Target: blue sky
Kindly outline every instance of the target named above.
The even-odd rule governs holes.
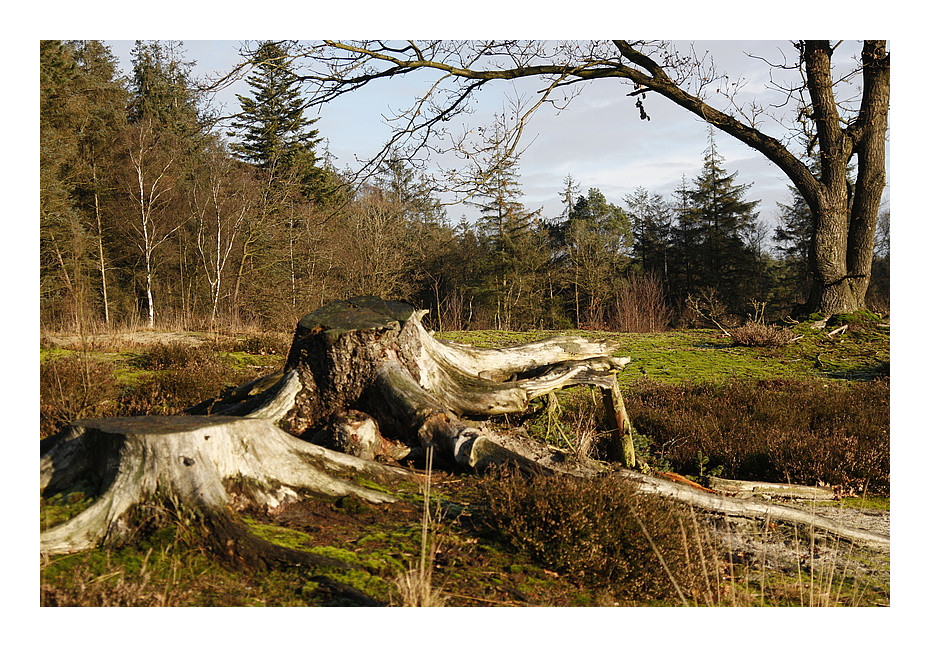
[[[655,94],[645,98],[650,120],[641,122],[627,86],[611,79],[590,83],[564,112],[543,109],[534,116],[524,140],[530,144],[519,160],[526,206],[532,210],[542,207],[543,217],[556,218],[563,208],[558,195],[568,174],[584,189],[599,188],[611,202],[623,206],[623,198],[640,186],[669,197],[685,177],[689,182],[700,172],[708,142],[708,127],[695,116]],[[392,108],[404,108],[417,90],[417,78],[410,81],[393,79],[344,97],[324,108],[316,125],[340,168],[357,166],[356,159],[375,154],[390,133],[382,117]],[[719,69],[747,81],[740,95],[744,100],[777,101],[779,97],[767,90],[770,67],[746,54],[761,55],[772,61],[796,55],[789,41],[697,41],[695,51],[711,53]],[[754,150],[718,131],[715,135],[727,172],[738,172],[737,182],[752,185],[745,198],[760,201],[759,213],[770,226],[777,222],[778,202],[789,202],[788,181],[779,169]],[[188,60],[196,60],[195,77],[225,73],[241,60],[239,50],[242,40],[185,40],[184,45]],[[532,96],[536,87],[531,83],[519,90],[500,85],[489,92],[483,91],[476,114],[469,117],[472,126],[488,124],[514,93]],[[224,115],[239,108],[235,93],[248,93],[249,88],[241,82],[216,97]],[[128,70],[133,41],[107,41],[124,68]],[[454,205],[447,210],[452,221],[477,215],[474,207]],[[857,52],[858,43],[850,42],[838,52],[837,61]],[[779,129],[771,123],[764,131],[777,137]]]

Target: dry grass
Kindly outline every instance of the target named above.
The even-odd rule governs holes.
[[[783,346],[798,339],[792,330],[773,325],[769,325],[753,321],[751,321],[729,332],[734,345],[752,347],[778,347]]]
[[[40,606],[75,607],[159,607],[176,606],[184,596],[183,590],[178,590],[178,572],[184,568],[181,558],[177,556],[160,556],[160,559],[171,559],[173,575],[165,579],[154,576],[149,564],[153,549],[149,549],[136,572],[127,573],[125,565],[114,565],[110,551],[105,554],[106,563],[104,573],[96,574],[87,562],[78,565],[74,570],[71,577],[72,586],[68,587],[45,582],[40,587]],[[48,566],[50,559],[43,556],[43,568]]]
[[[62,356],[50,356],[40,365],[40,437],[44,438],[61,430],[70,421],[80,418],[143,415],[167,415],[178,414],[198,403],[221,394],[224,389],[246,382],[260,375],[263,369],[237,367],[228,357],[211,346],[177,342],[121,347],[121,351],[131,353],[130,360],[103,358],[102,353],[113,352],[108,342],[100,341],[93,352],[86,350]],[[223,353],[240,352],[243,342],[248,348],[276,350],[275,339],[260,338],[256,342],[244,341],[223,342],[230,349]]]
[[[423,487],[423,509],[421,521],[421,536],[419,560],[417,566],[408,568],[396,577],[395,582],[400,606],[409,607],[441,607],[446,605],[447,599],[440,588],[433,586],[433,579],[435,559],[439,545],[431,509],[431,486],[433,450],[431,446],[427,451],[427,465],[426,476]]]

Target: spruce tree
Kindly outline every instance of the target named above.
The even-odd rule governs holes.
[[[644,187],[638,187],[633,193],[628,195],[625,199],[633,233],[633,251],[636,261],[643,272],[652,273],[664,279],[668,273],[668,256],[673,218],[672,208],[660,194],[648,192]]]
[[[321,141],[318,130],[310,128],[318,119],[308,119],[304,114],[305,102],[301,94],[299,78],[292,69],[288,45],[280,42],[263,41],[251,57],[256,69],[246,80],[252,91],[251,96],[237,95],[240,105],[240,113],[233,123],[231,135],[238,136],[238,142],[232,147],[240,158],[255,165],[268,173],[274,183],[279,183],[285,178],[296,179],[305,195],[318,199],[323,197],[324,170],[318,168],[315,147]]]
[[[494,326],[507,329],[512,328],[522,322],[535,320],[541,310],[539,276],[536,271],[548,260],[545,250],[545,235],[537,223],[541,210],[529,212],[522,203],[523,192],[519,182],[518,158],[508,154],[499,139],[491,154],[488,170],[479,178],[473,203],[482,214],[477,221],[477,228],[488,254],[487,265],[482,273],[485,278],[485,304],[493,310]]]
[[[203,130],[199,110],[200,97],[193,87],[191,75],[194,62],[184,59],[183,43],[179,41],[137,41],[131,53],[133,69],[131,83],[132,93],[128,108],[129,121],[136,123],[149,119],[158,127],[163,128],[182,139],[191,139]]]
[[[794,187],[789,187],[793,198],[790,204],[778,203],[780,225],[776,226],[773,237],[775,249],[780,253],[786,272],[786,281],[792,285],[798,297],[806,296],[809,292],[812,278],[810,270],[810,243],[812,238],[813,226],[812,214],[807,203]]]
[[[689,291],[704,289],[714,290],[733,313],[741,312],[750,298],[761,298],[758,281],[760,260],[747,242],[758,218],[756,210],[759,201],[748,201],[744,199],[751,185],[736,184],[736,173],[728,174],[723,166],[724,160],[717,150],[712,131],[701,174],[694,180],[692,188],[685,190],[686,205],[680,213],[676,227],[679,260],[686,266],[686,286]]]

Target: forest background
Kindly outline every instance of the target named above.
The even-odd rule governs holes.
[[[214,329],[289,329],[301,315],[331,300],[359,294],[406,300],[431,311],[431,325],[438,329],[548,329],[587,328],[636,332],[795,314],[810,290],[807,258],[811,215],[801,196],[787,185],[775,225],[762,220],[751,188],[728,169],[714,133],[708,130],[702,170],[667,196],[643,185],[620,197],[606,196],[598,186],[583,187],[568,173],[557,197],[562,213],[546,216],[525,206],[518,156],[507,150],[505,114],[486,126],[485,173],[459,180],[470,216],[451,222],[437,182],[401,155],[389,156],[362,178],[336,167],[307,107],[286,42],[259,42],[242,55],[255,64],[232,117],[211,107],[180,41],[137,41],[131,52],[131,73],[124,76],[110,48],[102,41],[41,42],[41,198],[40,311],[44,328],[92,330],[112,326]],[[868,306],[883,313],[890,309],[890,211],[885,207],[880,216]]]
[[[39,265],[31,261],[33,274],[26,273],[30,280],[21,280],[22,273],[13,270],[39,255],[38,219],[27,216],[19,220],[14,232],[14,240],[28,240],[24,250],[15,249],[5,255],[5,273],[8,288],[14,302],[27,304],[27,314],[17,327],[34,333],[38,328],[39,312],[37,290]],[[915,52],[919,39],[902,38],[895,43],[900,53],[896,62],[896,81],[892,86],[894,109],[892,121],[898,129],[919,122],[922,90],[919,83],[898,83],[897,79],[921,77],[916,64],[922,59]],[[926,223],[920,218],[897,218],[896,223],[896,282],[898,295],[907,289],[917,289],[919,281],[916,265],[920,247],[926,238]],[[896,139],[894,168],[897,181],[895,202],[899,215],[919,204],[920,166],[917,162],[921,137]],[[903,538],[920,536],[919,528],[912,517],[896,515],[896,590],[900,593],[895,610],[907,613],[912,607],[909,601],[919,600],[919,596],[908,597],[908,593],[918,585],[913,568],[901,569],[902,559],[913,541]],[[892,411],[897,427],[913,418],[908,412],[919,397],[917,393],[919,381],[911,381],[921,354],[896,353],[895,394]],[[21,133],[12,138],[24,145],[26,164],[17,156],[6,157],[6,166],[18,183],[33,189],[29,196],[35,196],[40,181],[37,174],[39,149]],[[895,332],[896,348],[912,347],[911,342],[918,342],[917,329],[922,308],[922,299],[897,299],[896,304],[896,321]],[[907,475],[916,473],[915,457],[925,454],[920,449],[924,441],[919,437],[907,437],[897,434],[893,439],[895,462],[900,486],[907,485]],[[814,6],[804,3],[803,13],[808,24],[832,25],[831,29],[840,29],[862,19],[858,12],[850,12],[839,18],[829,6]],[[869,16],[868,21],[871,28],[897,36],[905,36],[914,21],[900,20],[902,15],[891,7]],[[781,4],[783,10],[766,18],[765,38],[776,31],[781,35],[790,33],[802,9],[790,2]],[[42,16],[42,24],[57,24],[57,33],[65,34],[77,24],[87,24],[87,15],[82,7],[69,12],[59,11],[54,20],[49,16]],[[28,101],[25,106],[11,102],[3,109],[6,117],[20,119],[28,113],[26,135],[36,136],[39,130],[38,113]],[[703,25],[702,32],[707,33],[707,9],[702,7],[696,10],[704,17],[699,20],[689,12],[678,12],[678,20],[669,20],[670,16],[665,16],[662,23],[681,33],[681,26]],[[146,24],[157,32],[170,33],[176,24],[175,13],[164,11],[147,17]],[[223,22],[212,7],[205,6],[201,9],[186,7],[184,11],[194,13],[188,24],[215,25]],[[20,72],[12,70],[13,78],[39,100],[39,81],[32,66]],[[579,15],[573,19],[569,16],[559,17],[561,26],[577,33],[581,25],[590,25],[588,15]],[[885,632],[883,623],[870,623],[871,630],[859,623],[847,625],[860,638],[871,632],[877,637]],[[556,626],[546,623],[547,635],[575,635],[579,628],[576,622]],[[370,33],[374,24],[383,29],[385,16],[369,7],[363,14],[367,17],[364,26]],[[486,23],[485,12],[476,11],[470,22],[463,17],[458,24],[473,31]],[[11,49],[18,46],[28,51],[35,51],[36,36],[32,41],[19,43],[15,37],[8,41]],[[896,499],[896,507],[904,508],[910,504],[907,488],[902,487]],[[24,552],[33,549],[33,538],[23,533],[17,541]],[[723,19],[715,30],[723,38],[727,38],[729,21]],[[636,17],[644,24],[648,24],[650,8],[638,10]],[[249,628],[238,623],[229,623],[240,638]],[[27,213],[33,213],[31,203],[24,200],[16,205]],[[142,317],[138,302],[133,305],[134,318],[139,321]],[[26,506],[29,515],[34,513],[34,506],[23,499],[21,507]],[[234,31],[228,26],[220,31],[226,36]],[[14,479],[21,476],[14,469],[8,478]],[[503,8],[497,7],[494,12],[509,15]],[[844,626],[833,625],[831,631],[844,630]],[[38,379],[24,379],[25,383],[36,384]],[[278,18],[273,16],[267,19],[277,24]],[[359,19],[357,14],[352,21],[357,27]],[[253,631],[267,631],[257,625]],[[383,12],[393,11],[392,7],[384,7]],[[903,616],[892,609],[898,620]],[[620,203],[622,196],[611,199]],[[623,8],[625,14],[634,10]],[[38,367],[26,368],[37,372]],[[409,25],[409,19],[405,18],[404,24]],[[741,33],[747,38],[745,28]],[[724,16],[714,15],[715,20]]]

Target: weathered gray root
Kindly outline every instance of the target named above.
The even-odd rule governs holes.
[[[574,337],[559,337],[508,348],[482,349],[438,340],[421,325],[425,312],[404,304],[364,296],[332,303],[300,319],[284,371],[243,385],[218,402],[208,401],[187,412],[260,417],[277,422],[294,435],[326,442],[342,433],[338,427],[351,410],[369,414],[382,437],[410,445],[436,445],[438,459],[468,467],[487,462],[489,455],[498,454],[493,441],[475,439],[482,434],[464,420],[464,416],[485,416],[527,412],[531,400],[571,386],[586,384],[600,387],[612,416],[608,428],[616,427],[614,455],[627,466],[635,466],[630,430],[615,376],[630,360],[611,356],[617,344]],[[395,457],[400,454],[384,442],[386,457]],[[474,449],[480,445],[484,459],[476,460]]]
[[[46,445],[40,460],[40,488],[45,495],[82,479],[98,480],[101,494],[91,506],[68,521],[43,532],[39,538],[42,553],[64,553],[88,549],[101,543],[118,542],[129,530],[128,515],[136,505],[153,500],[172,501],[204,517],[210,523],[227,532],[235,525],[228,511],[244,503],[274,507],[307,491],[333,497],[353,495],[373,503],[397,502],[393,495],[359,486],[334,474],[345,476],[360,474],[393,480],[416,478],[408,471],[341,454],[294,438],[265,419],[191,416],[146,416],[75,421],[67,433]]]
[[[794,508],[771,503],[723,496],[709,493],[678,483],[628,470],[620,470],[615,473],[636,483],[640,492],[656,494],[708,511],[735,517],[787,522],[821,529],[843,539],[878,550],[890,551],[890,538],[840,524],[818,515]]]
[[[731,493],[737,496],[776,496],[782,498],[828,501],[835,499],[835,494],[832,488],[827,487],[796,485],[798,484],[778,483],[726,479],[710,476],[707,481],[710,488],[720,492]]]
[[[435,339],[422,325],[421,320],[426,311],[415,311],[405,324],[402,335],[408,342],[410,351],[408,358],[415,366],[419,384],[451,411],[459,415],[495,415],[526,412],[530,400],[573,385],[587,384],[608,387],[615,374],[629,362],[630,358],[617,358],[610,356],[616,349],[616,344],[593,341],[578,337],[558,337],[513,347],[496,349],[477,349],[470,346]]]

